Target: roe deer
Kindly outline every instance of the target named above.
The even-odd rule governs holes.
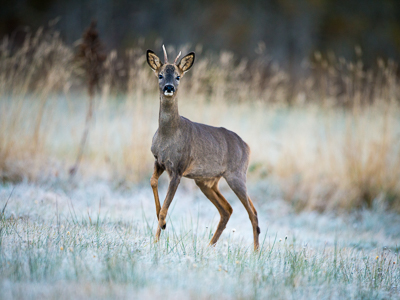
[[[147,61],[159,80],[160,101],[159,120],[159,126],[153,138],[151,150],[155,158],[154,171],[150,181],[154,194],[158,224],[156,235],[156,242],[160,237],[161,229],[166,229],[166,216],[182,176],[195,180],[196,184],[204,194],[216,207],[220,214],[220,222],[210,242],[210,246],[217,242],[233,211],[231,206],[219,191],[218,182],[222,176],[243,204],[248,213],[253,228],[254,244],[254,249],[258,250],[260,229],[258,225],[257,213],[251,200],[247,193],[246,182],[246,177],[249,160],[250,148],[237,134],[224,128],[219,128],[193,122],[179,115],[177,95],[180,78],[192,67],[195,57],[195,52],[189,53],[177,63],[180,53],[173,64],[168,63],[167,53],[163,45],[164,57],[164,64],[153,51],[147,49]],[[158,191],[158,180],[165,169],[170,177],[170,181],[166,197],[162,207],[160,205]]]

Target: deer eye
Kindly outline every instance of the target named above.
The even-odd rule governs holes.
[[[176,79],[177,80],[179,81],[180,80],[180,76],[177,76]]]
[[[163,77],[164,76],[160,74],[159,77],[159,79],[162,79]]]

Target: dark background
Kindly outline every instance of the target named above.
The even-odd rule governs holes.
[[[400,0],[270,0],[262,1],[224,0],[220,1],[210,0],[163,1],[153,0],[72,0],[68,1],[50,0],[6,0],[0,11],[0,36],[10,35],[14,43],[21,43],[29,27],[32,32],[54,19],[60,17],[56,26],[66,43],[71,44],[79,38],[92,19],[97,19],[99,32],[108,50],[115,48],[120,50],[137,44],[141,37],[145,47],[153,47],[156,40],[161,38],[164,43],[175,45],[189,44],[194,46],[202,43],[204,50],[230,50],[239,57],[244,56],[251,59],[258,52],[263,51],[284,68],[291,68],[295,65],[300,66],[303,61],[310,59],[316,50],[326,53],[330,51],[349,60],[355,59],[355,46],[359,45],[363,51],[363,59],[367,66],[373,64],[378,56],[400,61]]]

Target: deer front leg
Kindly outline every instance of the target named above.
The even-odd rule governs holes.
[[[157,219],[159,219],[159,215],[161,208],[159,199],[158,188],[158,180],[161,175],[164,171],[164,167],[163,169],[160,164],[156,161],[155,162],[154,167],[154,171],[152,176],[150,180],[150,183],[153,191],[155,202],[156,207],[156,211]]]
[[[174,174],[170,182],[165,200],[159,214],[159,220],[156,235],[156,242],[158,241],[161,233],[161,229],[165,229],[166,227],[166,218],[168,210],[169,207],[172,201],[178,186],[180,182],[181,176],[179,175]]]

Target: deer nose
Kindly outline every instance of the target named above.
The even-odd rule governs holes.
[[[163,91],[168,93],[172,93],[176,90],[175,89],[173,85],[166,85],[163,90]]]

